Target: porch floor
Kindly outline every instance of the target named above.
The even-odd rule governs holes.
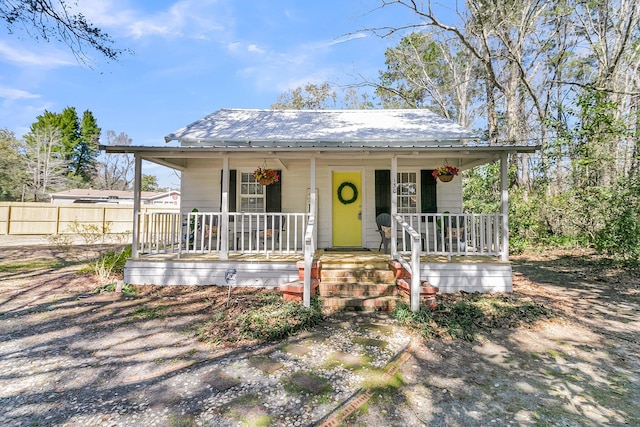
[[[217,253],[196,253],[192,252],[179,254],[147,254],[140,257],[140,259],[151,260],[200,261],[225,261],[253,263],[258,262],[290,262],[294,263],[303,259],[302,254],[270,254],[260,253],[236,254],[230,253],[228,260],[222,260]],[[327,251],[320,249],[315,252],[315,258],[327,263],[369,263],[376,264],[388,261],[391,255],[376,250],[362,251]],[[471,255],[464,256],[454,255],[449,257],[445,255],[422,255],[420,258],[422,263],[488,264],[505,264],[499,257]],[[409,261],[411,255],[407,254],[405,258]]]

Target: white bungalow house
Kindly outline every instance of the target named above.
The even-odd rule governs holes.
[[[473,133],[427,110],[359,110],[325,111],[221,109],[165,137],[166,143],[177,141],[179,146],[102,146],[109,153],[134,153],[136,161],[135,190],[140,188],[142,159],[181,170],[181,213],[140,213],[140,191],[135,199],[133,254],[125,269],[126,283],[181,284],[225,284],[233,267],[238,284],[276,286],[299,279],[295,260],[304,260],[304,304],[309,304],[311,293],[311,268],[313,261],[334,250],[379,252],[383,242],[389,246],[389,259],[396,260],[411,274],[411,307],[418,309],[420,281],[427,280],[442,292],[469,291],[511,291],[511,267],[508,260],[507,160],[509,153],[534,152],[538,146],[502,143],[493,145],[479,142]],[[463,170],[498,160],[501,164],[502,212],[462,213],[462,180],[460,176],[447,183],[433,177],[432,170],[447,164]],[[261,185],[252,174],[260,166],[278,171],[279,180],[271,185]],[[381,234],[376,220],[383,212],[390,215],[389,229]]]

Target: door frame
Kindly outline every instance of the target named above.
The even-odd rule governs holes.
[[[334,240],[333,235],[334,206],[333,205],[333,172],[359,172],[361,177],[360,189],[361,188],[359,197],[361,206],[360,205],[361,220],[360,218],[361,228],[361,240],[360,247],[365,247],[366,238],[364,220],[366,218],[365,207],[366,209],[365,197],[366,191],[365,166],[354,165],[352,166],[329,166],[329,175],[328,179],[329,185],[329,193],[332,196],[329,198],[330,210],[330,219],[329,223],[330,237],[330,246],[333,247]]]

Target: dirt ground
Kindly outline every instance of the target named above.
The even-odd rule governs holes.
[[[349,424],[354,426],[381,425],[391,418],[390,425],[402,425],[401,419],[408,425],[444,425],[448,426],[487,425],[516,425],[565,426],[640,425],[640,280],[639,270],[625,270],[609,266],[600,258],[589,252],[552,252],[512,257],[514,273],[514,292],[545,304],[558,314],[554,319],[537,323],[533,327],[496,330],[486,334],[477,342],[431,340],[413,348],[411,357],[401,370],[405,384],[394,394],[380,397],[366,413],[354,416]]]
[[[416,336],[407,356],[399,366],[400,386],[375,392],[370,400],[342,420],[342,426],[397,426],[542,425],[563,426],[640,425],[640,276],[637,269],[620,269],[589,252],[546,252],[512,257],[515,293],[542,303],[557,313],[553,318],[528,327],[495,330],[485,333],[477,341],[445,340],[425,341]],[[71,254],[46,245],[0,246],[0,348],[30,330],[32,346],[36,347],[40,341],[70,343],[57,335],[70,333],[62,327],[81,311],[88,321],[87,328],[95,337],[95,353],[108,353],[113,337],[131,318],[146,321],[130,350],[154,348],[155,343],[167,339],[177,340],[171,351],[149,356],[155,370],[163,360],[172,360],[167,370],[178,369],[201,360],[238,350],[230,347],[212,347],[193,338],[193,328],[212,320],[210,315],[227,302],[227,290],[213,287],[169,288],[143,287],[134,302],[124,295],[91,293],[101,282],[94,276],[75,272],[91,250],[76,246]],[[5,392],[0,400],[12,401],[12,410],[20,410],[11,393],[31,394],[41,372],[33,366],[33,377]],[[233,300],[241,305],[253,297],[252,290],[234,290]],[[67,350],[48,346],[44,350],[49,358]],[[118,364],[99,375],[120,375]],[[0,349],[0,362],[16,356]],[[30,322],[17,328],[15,322],[23,318]],[[70,259],[77,261],[71,265],[61,263]],[[54,425],[42,420],[37,425]],[[7,381],[12,373],[2,373]]]

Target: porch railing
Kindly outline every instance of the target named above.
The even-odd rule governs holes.
[[[429,255],[474,255],[501,256],[503,251],[502,244],[503,232],[503,214],[468,214],[435,213],[431,214],[398,214],[408,225],[420,235],[422,249],[421,253]],[[411,252],[411,239],[409,234],[405,232],[398,232],[398,252],[407,253]]]
[[[420,256],[422,249],[421,234],[414,229],[401,215],[395,215],[396,227],[401,232],[401,236],[407,236],[410,240],[411,254],[411,259],[410,263],[396,253],[395,259],[400,262],[403,268],[411,274],[410,295],[411,310],[415,312],[419,310],[420,300],[420,292],[421,280],[420,275],[421,267]],[[403,237],[403,241],[407,239]]]
[[[229,214],[229,229],[225,235],[220,226],[222,222],[222,212],[192,212],[185,214],[173,212],[143,212],[138,214],[138,254],[194,253],[215,253],[221,250],[223,237],[227,240],[230,253],[252,253],[279,254],[304,253],[306,227],[309,220],[309,213],[245,213],[235,212]],[[398,214],[420,236],[421,254],[434,255],[475,255],[502,256],[503,214],[463,214],[435,213],[431,214]],[[408,254],[412,252],[412,238],[410,233],[398,226],[398,252]]]
[[[279,254],[303,253],[305,228],[308,220],[308,213],[251,213],[237,212],[229,213],[229,230],[222,230],[222,212],[190,212],[186,214],[174,213],[138,213],[138,223],[137,254],[191,253],[216,253],[221,251],[223,239],[227,240],[229,252]]]

